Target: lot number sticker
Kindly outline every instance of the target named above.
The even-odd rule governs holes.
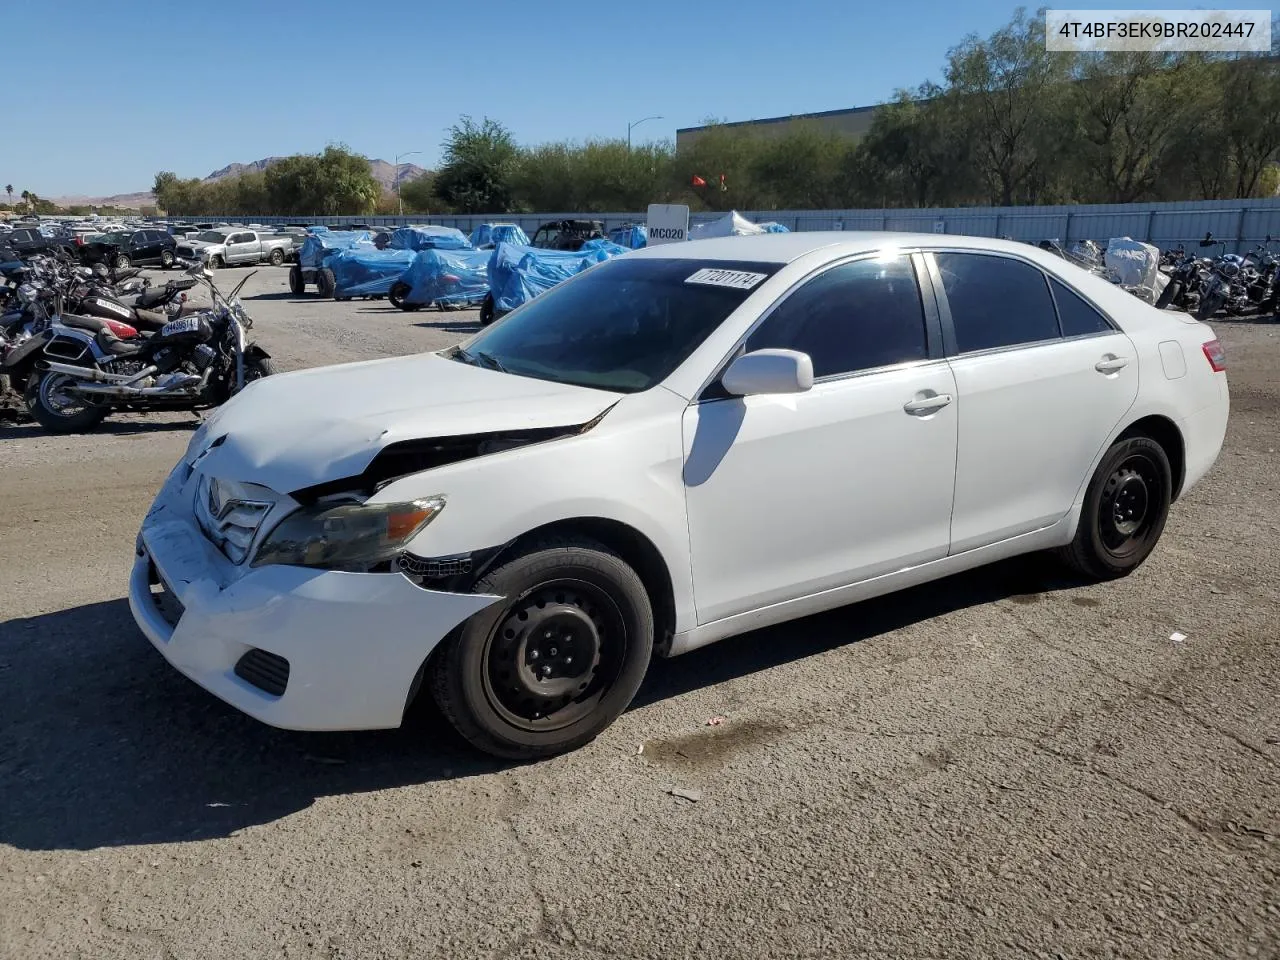
[[[752,272],[705,268],[697,271],[686,279],[685,283],[718,286],[741,290],[748,290],[759,284],[768,275]]]

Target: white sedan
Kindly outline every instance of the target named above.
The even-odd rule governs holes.
[[[500,757],[535,757],[577,747],[597,735],[630,704],[652,659],[1027,552],[1054,549],[1084,579],[1130,574],[1156,547],[1172,503],[1204,475],[1219,454],[1229,413],[1223,351],[1207,325],[1154,309],[1103,280],[1035,247],[979,238],[881,233],[800,233],[716,239],[650,247],[598,265],[535,299],[460,345],[443,352],[315,369],[258,380],[205,421],[161,491],[138,536],[130,602],[140,628],[178,670],[240,710],[278,727],[312,730],[394,728],[424,686],[465,739]]]

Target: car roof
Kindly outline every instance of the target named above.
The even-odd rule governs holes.
[[[1043,252],[1031,244],[985,237],[885,231],[807,231],[712,238],[649,246],[630,252],[629,257],[642,257],[748,261],[785,264],[819,250],[827,250],[832,257],[882,250],[887,247],[913,248],[946,246],[951,248],[1011,252],[1027,255],[1032,251]]]

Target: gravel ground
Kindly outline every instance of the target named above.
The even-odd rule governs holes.
[[[193,416],[115,417],[93,436],[49,438],[28,424],[0,428],[0,958],[390,957],[1280,957],[1280,574],[1280,498],[1275,468],[1280,437],[1280,324],[1217,324],[1229,355],[1233,410],[1227,444],[1213,473],[1176,506],[1159,549],[1137,574],[1119,583],[1079,587],[1039,560],[1020,560],[713,646],[655,666],[634,707],[593,744],[571,755],[531,765],[504,765],[473,754],[426,708],[399,732],[309,736],[272,730],[234,712],[169,668],[133,626],[124,597],[135,532],[160,482],[186,445]],[[376,300],[340,304],[290,296],[283,271],[264,268],[246,288],[255,336],[288,368],[438,348],[475,329],[475,313],[401,313]]]

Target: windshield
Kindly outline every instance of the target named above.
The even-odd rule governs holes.
[[[548,290],[461,346],[453,358],[501,369],[511,374],[626,393],[644,391],[662,381],[734,311],[766,277],[776,272],[780,265],[684,259],[620,259],[605,262]],[[704,270],[746,272],[759,277],[748,280],[749,289],[689,280]]]
[[[212,243],[216,244],[225,242],[227,234],[216,231],[206,231],[199,234],[196,238],[200,242]]]
[[[129,232],[110,232],[105,234],[100,238],[102,242],[112,244],[122,244],[127,242],[130,236]]]

